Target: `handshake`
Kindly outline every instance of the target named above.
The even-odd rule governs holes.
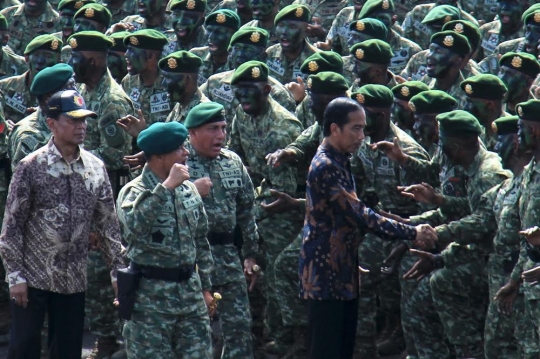
[[[425,250],[430,250],[435,248],[438,240],[438,236],[436,230],[428,224],[421,224],[416,226],[415,225],[416,233],[416,238],[414,242],[412,242],[413,246],[420,249]]]

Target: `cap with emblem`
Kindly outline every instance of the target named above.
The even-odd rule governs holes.
[[[350,95],[351,99],[355,100],[362,105],[367,107],[371,107],[388,108],[392,106],[394,99],[392,91],[387,87],[383,85],[375,84],[369,84],[363,86],[356,92]]]
[[[495,133],[499,135],[518,134],[518,126],[519,116],[506,116],[500,118],[496,120],[492,123],[492,127]]]
[[[350,52],[356,59],[366,63],[379,64],[386,65],[390,64],[391,60],[394,55],[391,48],[389,44],[384,41],[376,39],[370,39],[354,45],[351,47]]]
[[[40,71],[33,79],[30,89],[30,93],[35,96],[40,96],[58,91],[63,88],[68,81],[72,78],[74,73],[72,67],[67,64],[59,63],[49,67],[48,67]]]
[[[348,84],[345,78],[341,75],[337,73],[329,71],[325,71],[309,76],[307,82],[307,90],[314,93],[318,94],[329,95],[340,95],[345,93],[348,89]]]
[[[442,31],[453,31],[460,34],[464,36],[468,39],[469,43],[473,50],[476,50],[480,44],[481,38],[481,34],[479,28],[474,24],[468,21],[464,20],[454,20],[443,24]]]
[[[468,39],[464,36],[460,34],[453,31],[441,31],[433,34],[431,38],[431,42],[449,50],[462,57],[467,55],[470,53],[471,49]]]
[[[419,115],[426,114],[438,114],[451,111],[457,107],[458,103],[455,99],[444,91],[436,90],[430,90],[421,92],[409,99],[409,107],[414,113]]]
[[[157,155],[169,153],[179,148],[185,141],[188,135],[188,132],[185,126],[175,121],[170,122],[157,122],[151,125],[146,129],[141,132],[137,138],[137,146],[147,155]]]
[[[97,31],[82,31],[74,34],[69,37],[68,42],[73,51],[88,51],[107,52],[108,50],[113,44],[112,40],[102,33]]]
[[[178,51],[174,52],[163,58],[158,62],[158,66],[161,70],[169,72],[182,73],[198,73],[199,69],[202,64],[201,58],[192,53],[185,51]]]
[[[124,38],[124,45],[149,50],[162,51],[163,47],[168,43],[167,37],[160,32],[156,30],[152,29],[143,29],[132,33],[132,34]]]
[[[350,23],[349,30],[361,33],[371,37],[375,39],[384,40],[388,39],[388,30],[382,21],[376,19],[370,18],[366,18],[361,20],[357,20]]]
[[[276,16],[274,20],[274,24],[276,25],[282,20],[292,20],[304,22],[311,22],[311,12],[307,6],[298,4],[290,4],[292,5],[285,6]]]
[[[267,65],[261,62],[257,61],[247,61],[239,66],[234,72],[231,82],[233,85],[241,81],[254,82],[266,82],[268,79],[268,69]]]
[[[363,6],[358,17],[359,19],[363,19],[369,17],[369,15],[375,12],[382,11],[388,11],[392,12],[395,10],[394,1],[392,0],[367,0]]]
[[[97,22],[106,26],[107,27],[109,26],[112,18],[110,11],[104,6],[100,4],[94,3],[90,3],[81,7],[74,15],[74,19],[81,18],[85,18]]]
[[[472,76],[461,82],[460,87],[468,97],[473,98],[492,100],[502,100],[507,91],[507,88],[500,78],[491,74],[479,74],[481,75]]]
[[[77,11],[78,10],[83,6],[90,3],[95,3],[95,1],[93,0],[61,0],[58,4],[58,11],[61,12],[61,11],[66,9],[67,10]]]
[[[241,43],[258,46],[266,48],[268,43],[269,35],[267,31],[261,28],[249,26],[244,26],[234,33],[230,40],[229,47],[229,51],[234,44]]]
[[[520,119],[529,121],[540,122],[540,100],[531,99],[525,102],[516,105],[516,112]]]
[[[213,102],[204,102],[197,105],[190,110],[187,116],[184,124],[187,129],[191,129],[196,128],[209,123],[217,122],[226,121],[225,116],[224,118],[225,111],[224,107],[220,104]]]
[[[401,84],[395,86],[391,89],[393,93],[395,98],[401,100],[408,102],[412,97],[424,91],[428,91],[429,87],[424,83],[420,81],[408,81]]]
[[[87,109],[83,98],[76,90],[65,90],[54,93],[48,101],[47,106],[47,115],[52,118],[56,118],[61,115],[64,115],[71,118],[76,119],[82,118],[90,116],[91,117],[96,118],[97,114]]]
[[[453,110],[455,111],[446,112],[439,115],[436,118],[439,124],[439,133],[440,137],[461,138],[468,138],[478,136],[483,133],[483,128],[474,115],[468,112],[461,110]]]
[[[8,29],[8,24],[7,20],[4,15],[0,14],[0,31],[3,31]]]
[[[206,18],[205,22],[205,26],[214,25],[229,28],[236,31],[240,28],[241,22],[239,16],[234,11],[226,9],[220,9],[209,14]]]
[[[508,52],[501,57],[499,61],[499,66],[505,66],[514,69],[527,75],[534,78],[540,73],[540,64],[537,60],[535,56],[531,54],[523,52],[518,53],[512,52]]]
[[[175,11],[183,10],[184,11],[201,12],[205,12],[207,3],[205,0],[173,0],[170,4],[170,10]]]
[[[108,49],[111,51],[115,51],[124,53],[127,51],[127,47],[124,44],[124,39],[132,33],[126,31],[122,31],[120,32],[116,32],[109,35],[109,40],[110,38],[112,42],[113,40],[113,45]]]
[[[532,23],[533,24],[540,24],[540,4],[536,3],[538,4],[534,4],[524,11],[522,15],[522,20],[524,24]]]
[[[47,34],[43,35],[40,35],[32,39],[32,40],[26,47],[24,53],[25,56],[28,55],[37,50],[46,50],[61,53],[61,51],[63,44],[62,40],[55,36],[51,34]]]
[[[314,74],[325,71],[331,71],[339,73],[343,73],[343,61],[341,57],[336,52],[330,51],[322,51],[313,54],[306,59],[301,66],[300,71],[305,74]]]
[[[461,15],[459,9],[453,6],[449,5],[439,5],[431,8],[431,9],[427,14],[422,21],[423,24],[430,25],[435,25],[439,24],[442,25],[447,23],[453,20],[457,20],[461,18]]]

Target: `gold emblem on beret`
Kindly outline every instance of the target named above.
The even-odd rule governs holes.
[[[295,12],[295,16],[299,18],[300,17],[303,15],[303,8],[299,7],[298,7]]]
[[[517,112],[519,116],[519,117],[523,117],[524,113],[522,108],[523,107],[519,106],[518,105]]]
[[[448,47],[452,47],[454,43],[454,40],[453,36],[449,35],[448,35],[444,38],[443,43],[444,45]]]
[[[364,58],[364,50],[359,48],[359,49],[356,50],[355,54],[356,58],[360,60]]]
[[[226,22],[226,17],[225,15],[220,13],[221,14],[217,14],[216,18],[216,22],[221,24]]]
[[[74,49],[75,48],[79,45],[78,44],[75,38],[71,38],[69,41],[69,46]]]
[[[251,41],[255,43],[259,42],[260,40],[260,33],[256,32],[253,32],[250,37],[250,41]]]
[[[540,12],[535,12],[534,15],[534,21],[538,23],[540,23]]]
[[[131,36],[129,40],[131,44],[135,46],[139,45],[139,41],[138,40],[135,36]]]
[[[359,20],[356,24],[356,29],[359,31],[363,31],[365,29],[365,25],[364,22],[360,21]]]
[[[497,126],[495,122],[492,122],[491,127],[494,133],[497,134],[498,130]]]
[[[261,73],[259,68],[257,67],[253,67],[255,68],[252,68],[251,74],[253,78],[259,78]]]
[[[471,95],[473,92],[472,86],[470,84],[466,84],[465,86],[465,90],[466,94]]]
[[[514,68],[520,68],[522,65],[522,58],[518,56],[514,56],[512,59],[511,64]]]
[[[308,88],[312,88],[312,78],[308,78],[307,85]]]
[[[77,1],[74,6],[74,9],[78,9],[82,7],[83,6],[83,2],[81,1]]]
[[[382,4],[382,8],[384,9],[388,9],[390,6],[389,0],[383,0]]]
[[[454,28],[454,31],[461,34],[462,32],[463,34],[464,28],[462,23],[461,23],[457,23]]]
[[[311,61],[308,63],[308,67],[309,71],[314,72],[318,70],[319,68],[319,67],[316,61]]]
[[[357,102],[361,103],[359,104],[364,104],[365,102],[365,97],[361,94],[360,93],[356,95],[356,98]]]
[[[446,23],[452,20],[452,17],[449,15],[447,15],[443,20],[444,23]]]
[[[55,40],[52,40],[51,45],[51,49],[53,50],[57,50],[59,45],[59,43],[57,39],[53,39]]]
[[[416,105],[415,107],[414,103],[410,102],[408,104],[410,109],[411,109],[412,112],[416,112]]]
[[[172,69],[175,69],[177,67],[177,63],[176,59],[172,58],[169,58],[167,62],[168,67]]]
[[[187,5],[186,3],[186,8],[190,10],[194,9],[196,5],[196,2],[193,0],[188,0]]]
[[[405,97],[408,97],[410,95],[410,91],[408,87],[407,86],[403,86],[400,91],[401,95]]]
[[[94,17],[95,13],[94,14],[94,9],[92,8],[89,8],[85,9],[85,11],[84,16],[88,18],[90,18]]]

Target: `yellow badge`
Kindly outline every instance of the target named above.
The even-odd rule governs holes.
[[[312,79],[310,78],[308,78],[307,85],[308,88],[312,88]]]
[[[497,134],[498,129],[496,123],[494,122],[492,122],[491,127],[494,133]]]
[[[540,23],[540,12],[535,12],[534,17],[534,21],[538,23]]]
[[[250,41],[253,41],[251,42],[256,43],[260,41],[260,33],[256,32],[253,32],[250,37]]]
[[[383,0],[382,4],[382,8],[384,9],[388,9],[390,6],[389,0]]]
[[[225,15],[220,13],[221,14],[217,14],[216,18],[216,22],[221,24],[226,22],[226,17]]]
[[[196,5],[196,2],[193,0],[188,0],[187,5],[186,3],[186,8],[190,10],[194,9]]]
[[[79,106],[83,106],[84,105],[84,101],[82,97],[78,96],[74,96],[74,103]]]
[[[95,13],[94,15],[94,9],[92,8],[87,8],[85,11],[84,16],[88,18],[90,18],[94,17]]]
[[[470,84],[466,84],[465,86],[465,90],[466,94],[471,95],[473,92],[472,86]]]
[[[443,43],[444,45],[448,47],[452,47],[454,43],[454,40],[453,36],[449,35],[448,35],[444,38]]]
[[[365,25],[364,22],[360,21],[359,20],[356,24],[356,29],[359,31],[363,31],[365,29]]]
[[[253,78],[259,78],[261,73],[259,68],[257,67],[253,67],[255,68],[252,68],[251,74]]]
[[[81,1],[77,1],[74,6],[74,9],[78,10],[79,9],[83,6],[83,2]]]
[[[450,15],[446,15],[443,21],[445,23],[446,23],[452,20],[452,17]]]
[[[411,109],[412,112],[416,112],[416,108],[414,104],[415,103],[409,102],[408,104],[410,109]]]
[[[319,67],[316,61],[311,61],[308,63],[308,67],[309,71],[314,72],[318,70],[319,68]]]
[[[75,48],[79,45],[78,44],[75,38],[71,38],[69,41],[69,46],[74,49]]]
[[[57,50],[59,45],[59,43],[57,39],[53,39],[55,40],[52,40],[51,45],[51,49],[53,50]]]
[[[169,58],[167,62],[168,67],[172,69],[175,69],[177,67],[177,63],[176,59],[172,58]]]
[[[356,58],[360,60],[362,60],[364,57],[364,50],[362,49],[357,49],[355,53]]]
[[[135,36],[131,36],[129,40],[131,44],[132,45],[136,46],[139,45],[139,41],[138,40]]]
[[[403,86],[400,91],[401,95],[405,97],[408,97],[410,95],[410,91],[408,87],[407,86]]]
[[[303,15],[303,8],[299,7],[300,8],[297,8],[295,12],[295,16],[299,18],[300,17]]]
[[[518,106],[517,111],[517,112],[519,116],[519,117],[523,117],[524,113],[521,106]]]
[[[461,34],[462,32],[463,34],[464,29],[463,24],[459,23],[457,23],[454,28],[454,31]]]
[[[515,68],[520,68],[522,65],[522,58],[518,56],[514,56],[511,62],[511,65]]]
[[[364,104],[365,100],[364,96],[361,94],[357,94],[356,97],[357,102],[361,103],[359,104]]]

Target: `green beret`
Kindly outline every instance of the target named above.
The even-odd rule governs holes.
[[[35,76],[30,87],[30,93],[35,96],[41,96],[50,93],[54,93],[62,89],[67,82],[71,79],[74,73],[72,67],[64,63],[59,63],[42,70],[37,74]]]
[[[519,116],[505,116],[507,117],[502,117],[496,120],[492,124],[492,128],[496,134],[500,135],[517,134],[518,132],[518,124]]]
[[[214,102],[204,102],[197,105],[190,110],[187,116],[184,124],[187,129],[191,129],[199,127],[208,123],[226,121],[225,116],[224,118],[225,112],[224,106],[218,103]]]
[[[100,4],[94,3],[89,3],[80,8],[74,15],[74,19],[81,18],[85,18],[89,20],[95,21],[108,27],[109,27],[112,17],[110,11],[104,6]]]
[[[266,82],[268,79],[268,69],[267,65],[261,62],[257,61],[247,61],[239,66],[234,72],[231,82],[233,85],[241,81],[258,82]]]
[[[231,38],[228,49],[230,50],[233,45],[237,43],[241,43],[258,46],[266,48],[268,43],[269,35],[267,31],[261,28],[257,27],[247,26],[242,26],[239,30],[235,32]]]
[[[205,12],[207,4],[206,0],[172,0],[170,4],[170,10],[172,11],[176,10],[177,11],[181,10],[185,11],[200,12]]]
[[[319,94],[332,95],[339,95],[343,94],[347,91],[349,87],[347,82],[345,78],[341,75],[335,72],[329,71],[323,71],[309,76],[307,82],[307,89],[312,92]]]
[[[433,43],[443,47],[462,57],[470,53],[471,49],[468,39],[464,36],[460,34],[453,31],[442,31],[436,33],[432,35],[431,39],[431,43]]]
[[[130,35],[124,38],[124,46],[132,46],[137,48],[149,50],[162,51],[163,47],[168,43],[167,37],[160,32],[156,30],[152,29],[143,29],[134,32]]]
[[[430,25],[439,24],[443,25],[453,20],[457,20],[461,18],[461,14],[458,8],[450,5],[439,5],[433,7],[427,14],[422,21],[423,24]]]
[[[455,20],[448,22],[442,27],[442,31],[453,31],[458,33],[464,36],[468,39],[469,43],[473,49],[473,50],[477,49],[480,44],[481,36],[479,28],[474,24],[468,21],[464,20]]]
[[[70,36],[68,40],[68,44],[72,49],[74,51],[92,51],[107,52],[108,50],[113,44],[112,40],[102,33],[97,31],[82,31],[74,34]]]
[[[484,130],[474,115],[468,112],[461,110],[455,110],[439,114],[436,118],[439,123],[439,133],[440,137],[465,138],[479,136]]]
[[[403,100],[408,102],[412,97],[424,91],[428,91],[429,87],[424,83],[420,81],[408,81],[401,84],[396,85],[391,89],[396,99]]]
[[[416,114],[438,114],[448,112],[453,110],[457,107],[458,103],[452,96],[443,91],[437,90],[427,90],[429,91],[424,91],[410,98],[409,103],[410,109]]]
[[[194,54],[187,51],[178,51],[174,52],[163,58],[158,62],[158,66],[161,70],[169,72],[182,73],[198,73],[199,69],[202,64],[201,58]]]
[[[61,0],[58,4],[58,12],[60,12],[65,9],[75,11],[79,10],[81,7],[87,4],[91,3],[95,3],[95,1],[93,0]]]
[[[137,145],[146,155],[157,155],[169,153],[179,148],[185,141],[188,135],[186,127],[178,122],[174,121],[170,122],[157,122],[151,125],[140,133],[137,138]]]
[[[351,98],[364,106],[369,107],[373,107],[388,108],[392,106],[394,99],[392,91],[386,86],[377,84],[368,84],[359,88],[359,90],[351,95]]]
[[[540,73],[540,65],[537,60],[535,56],[531,54],[523,52],[518,53],[512,52],[508,52],[501,57],[499,61],[499,66],[506,66],[510,68],[514,69],[527,75],[534,78]]]
[[[516,108],[516,112],[520,119],[529,121],[540,122],[540,100],[532,99],[527,101],[517,104]]]
[[[540,4],[536,3],[538,4],[534,4],[524,11],[522,15],[522,20],[524,24],[532,23],[535,24],[540,25]]]
[[[282,20],[292,20],[306,22],[310,23],[311,19],[311,12],[307,6],[298,4],[292,4],[283,8],[276,16],[274,20],[274,24],[276,25]]]
[[[481,75],[472,76],[461,82],[460,87],[465,92],[468,97],[475,98],[493,100],[502,100],[508,90],[506,86],[499,77],[491,74],[479,74]]]
[[[0,31],[3,31],[8,29],[8,24],[7,20],[4,15],[0,14]]]
[[[387,11],[394,12],[394,8],[395,9],[393,0],[367,0],[363,6],[358,17],[360,19],[368,18],[371,13],[379,11]]]
[[[205,22],[205,26],[213,25],[225,27],[229,28],[236,31],[240,28],[241,22],[239,16],[234,11],[226,9],[220,9],[209,14],[206,18]]]
[[[331,51],[320,51],[322,52],[317,52],[308,57],[303,63],[300,70],[303,74],[315,74],[321,72],[327,71],[331,71],[339,73],[343,73],[343,61],[340,55],[335,52]]]
[[[109,39],[113,42],[113,46],[109,48],[109,51],[126,52],[127,48],[124,44],[124,38],[125,38],[131,34],[130,32],[126,31],[122,31],[120,32],[116,32],[109,35]]]
[[[55,52],[60,53],[63,46],[62,40],[55,36],[51,34],[46,34],[44,35],[40,35],[32,39],[32,40],[26,47],[24,54],[26,56],[37,50],[46,50]]]
[[[375,39],[370,39],[354,45],[351,47],[350,52],[353,56],[355,58],[363,62],[369,63],[386,65],[390,64],[391,60],[394,55],[390,46],[387,42],[381,40]]]
[[[361,20],[357,20],[350,23],[349,30],[364,34],[373,38],[381,40],[386,40],[388,37],[388,30],[382,21],[376,19],[370,18],[366,18]]]

